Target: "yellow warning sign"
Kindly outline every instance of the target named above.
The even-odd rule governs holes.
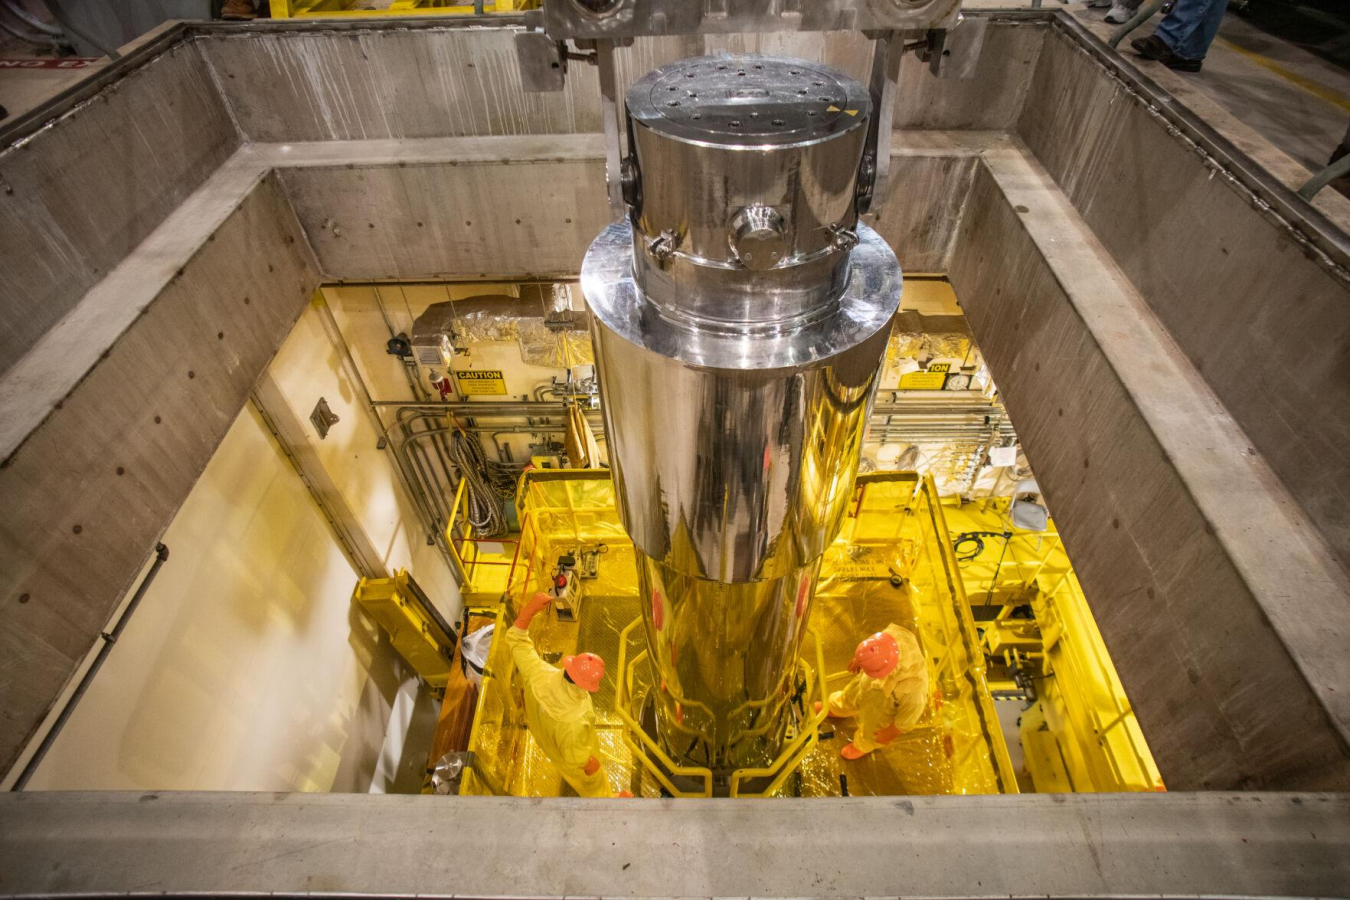
[[[947,375],[951,367],[948,363],[941,364],[933,364],[925,371],[914,372],[902,375],[899,382],[899,390],[943,390]]]
[[[462,370],[454,373],[460,394],[467,396],[474,395],[503,395],[507,394],[503,370]]]

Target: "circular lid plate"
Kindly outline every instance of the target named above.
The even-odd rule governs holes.
[[[808,61],[756,55],[690,58],[652,71],[633,85],[626,96],[630,116],[652,130],[680,140],[727,146],[790,145],[820,141],[865,126],[870,109],[869,95],[859,82],[828,66]]]
[[[744,332],[709,330],[666,319],[644,295],[632,278],[632,226],[625,220],[608,226],[593,242],[582,263],[581,284],[588,307],[609,329],[635,345],[691,365],[714,368],[761,370],[798,367],[820,362],[853,347],[889,325],[900,303],[903,275],[894,253],[878,233],[859,222],[859,245],[850,252],[849,282],[833,311],[823,317],[776,332]]]

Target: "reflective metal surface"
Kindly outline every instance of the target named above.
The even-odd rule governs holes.
[[[635,545],[650,656],[656,669],[656,732],[673,758],[720,771],[762,765],[775,756],[787,728],[798,654],[822,553],[836,535],[850,499],[876,379],[901,287],[900,267],[885,241],[857,220],[857,177],[870,107],[862,85],[817,64],[755,56],[692,59],[656,70],[638,81],[627,95],[637,160],[629,221],[610,226],[595,240],[582,265],[582,288],[592,312],[592,336],[622,520]]]
[[[544,11],[547,32],[555,41],[567,38],[615,38],[648,35],[702,34],[715,33],[943,28],[955,23],[961,0],[767,0],[577,0],[546,0]]]
[[[635,277],[645,293],[669,314],[684,314],[718,322],[741,323],[807,315],[828,305],[842,290],[857,219],[856,180],[870,109],[868,94],[861,84],[820,63],[752,55],[685,60],[651,71],[630,88],[627,99],[635,169],[640,185],[632,204],[636,259]]]
[[[900,289],[900,267],[881,237],[863,225],[845,293],[819,319],[775,331],[716,331],[691,321],[675,322],[663,316],[624,271],[631,260],[627,225],[610,226],[593,244],[583,264],[582,287],[592,311],[592,340],[599,373],[612,465],[620,483],[620,505],[627,531],[642,551],[699,577],[732,582],[779,577],[817,556],[832,538],[853,483],[859,446],[874,396],[875,377]]]

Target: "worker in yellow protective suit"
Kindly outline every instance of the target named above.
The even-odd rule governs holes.
[[[532,736],[562,776],[581,797],[613,797],[600,758],[600,750],[590,694],[598,690],[605,671],[604,660],[590,652],[564,657],[562,670],[546,663],[537,652],[528,634],[529,622],[553,600],[547,594],[538,593],[522,609],[513,626],[505,635],[524,692],[527,724]],[[625,791],[619,796],[632,796]]]
[[[840,753],[846,759],[855,760],[891,743],[899,734],[915,725],[926,707],[929,691],[928,665],[916,636],[906,629],[891,623],[883,631],[865,638],[857,647],[848,669],[855,675],[843,689],[832,693],[828,700],[830,717],[857,717],[857,727],[851,742]]]

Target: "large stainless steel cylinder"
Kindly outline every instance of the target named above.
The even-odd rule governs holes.
[[[822,553],[837,533],[852,490],[878,368],[902,287],[899,266],[889,247],[857,218],[857,178],[871,108],[863,87],[820,64],[753,55],[689,60],[656,70],[637,82],[626,96],[632,136],[628,220],[608,227],[594,242],[583,263],[582,286],[589,304],[611,459],[623,521],[637,549],[649,652],[657,673],[655,705],[657,733],[675,759],[723,770],[767,764],[779,750],[787,721],[784,712]]]

